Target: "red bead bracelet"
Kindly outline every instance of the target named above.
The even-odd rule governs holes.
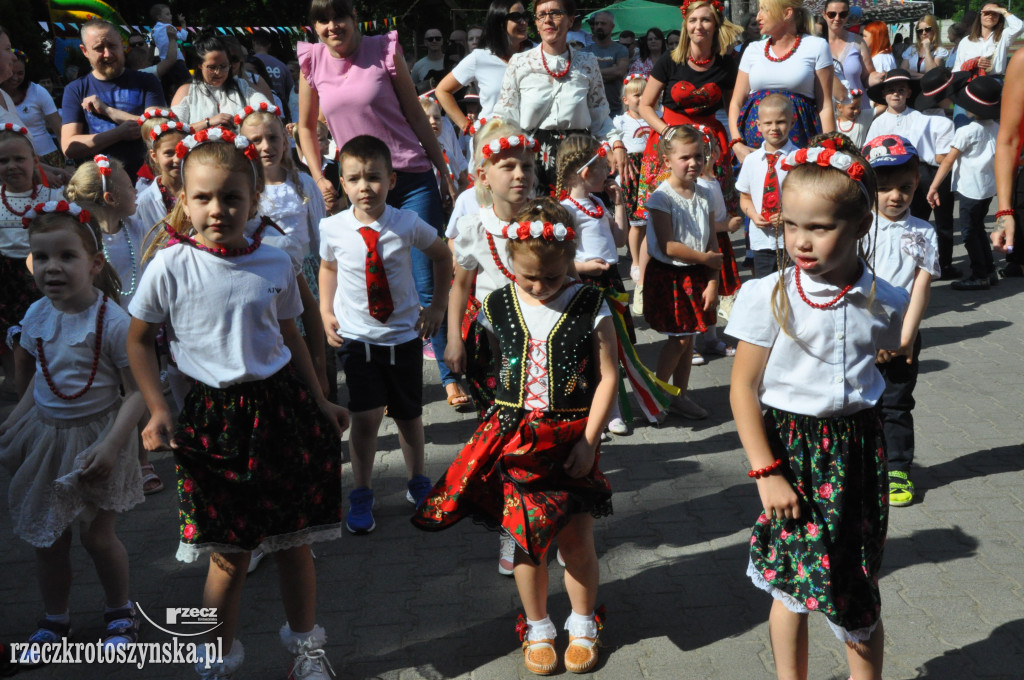
[[[782,458],[776,459],[769,465],[760,469],[756,469],[748,471],[748,477],[753,478],[759,478],[774,473],[782,464]]]
[[[1015,209],[1002,209],[1004,210],[999,210],[994,214],[997,219],[1004,216],[1015,216]]]

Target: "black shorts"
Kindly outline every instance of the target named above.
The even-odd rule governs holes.
[[[338,351],[338,360],[345,373],[349,392],[349,411],[359,412],[387,406],[389,415],[396,420],[408,420],[421,416],[423,384],[422,371],[422,341],[418,338],[396,346],[375,345],[356,340],[345,338],[343,346]]]

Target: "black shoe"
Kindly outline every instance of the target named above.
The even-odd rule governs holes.
[[[953,290],[968,291],[988,290],[990,287],[990,283],[988,278],[982,278],[980,279],[972,278],[955,281],[950,286]]]
[[[1008,263],[1006,266],[999,270],[999,275],[1004,278],[1019,277],[1024,277],[1024,267],[1018,263]]]
[[[998,285],[999,281],[999,275],[994,271],[989,274],[988,279],[989,284],[993,287]]]
[[[954,266],[948,266],[941,269],[939,280],[956,280],[960,279],[962,275],[962,271],[958,268]]]

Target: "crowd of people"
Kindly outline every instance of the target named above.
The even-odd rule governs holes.
[[[651,427],[710,417],[687,392],[691,369],[711,354],[733,357],[730,406],[764,508],[753,524],[747,577],[774,598],[769,620],[778,677],[807,678],[808,612],[820,610],[846,648],[852,679],[881,679],[884,640],[878,582],[890,508],[914,503],[914,394],[931,281],[951,278],[954,291],[981,291],[1024,272],[1013,252],[1024,77],[1024,57],[1009,52],[1024,23],[995,1],[949,32],[951,50],[943,47],[937,17],[922,16],[907,47],[847,0],[830,0],[816,18],[797,0],[763,0],[756,15],[733,24],[720,0],[684,0],[680,30],[616,31],[614,12],[597,10],[583,33],[574,0],[493,0],[482,23],[449,32],[431,27],[421,34],[424,57],[408,62],[396,31],[364,36],[351,0],[312,0],[308,17],[317,41],[285,46],[257,31],[249,45],[209,31],[187,41],[167,5],[154,5],[149,37],[94,19],[81,26],[81,51],[92,70],[63,86],[60,106],[32,73],[15,37],[0,27],[0,323],[4,388],[20,399],[0,428],[0,461],[11,474],[8,505],[15,533],[34,548],[45,615],[28,641],[56,645],[70,636],[71,539],[76,524],[105,594],[106,647],[136,643],[140,618],[131,598],[130,565],[114,519],[165,486],[147,455],[173,451],[180,511],[178,560],[210,560],[202,606],[217,608],[223,656],[195,664],[202,678],[231,678],[245,659],[237,624],[245,576],[269,554],[278,562],[286,621],[279,632],[297,678],[333,678],[317,609],[312,543],[375,531],[373,469],[385,416],[398,427],[415,527],[438,532],[469,516],[499,531],[498,572],[514,577],[525,613],[516,626],[530,673],[588,672],[597,665],[602,621],[593,521],[612,512],[612,487],[599,468],[601,441],[632,432],[634,404]],[[479,428],[436,483],[425,474],[424,358],[436,362],[450,408],[476,411]],[[561,563],[571,606],[561,655],[547,601],[550,559]],[[635,330],[642,323],[661,336],[655,367],[640,363]],[[955,203],[970,271],[953,266]],[[343,499],[341,436],[348,429],[352,480]],[[990,242],[985,223],[995,197],[997,228]],[[40,664],[38,650],[23,653],[19,665]],[[349,401],[338,404],[341,372]],[[998,272],[994,250],[1008,253]]]

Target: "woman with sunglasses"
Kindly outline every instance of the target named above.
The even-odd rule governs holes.
[[[937,19],[932,15],[926,15],[918,19],[915,30],[916,42],[904,52],[900,67],[910,72],[913,77],[919,78],[925,73],[932,69],[943,65],[948,55],[948,51],[941,43],[941,36]]]
[[[832,87],[833,98],[843,100],[849,90],[866,90],[868,86],[881,81],[881,75],[871,78],[875,71],[869,48],[861,36],[846,30],[845,25],[850,13],[850,5],[848,0],[832,0],[825,5],[824,16],[827,29],[827,38],[834,65],[836,82],[844,88]]]
[[[556,154],[561,141],[573,133],[590,134],[613,145],[608,156],[613,170],[632,176],[620,134],[613,126],[602,74],[595,55],[570,48],[566,39],[577,10],[574,0],[538,0],[535,5],[535,23],[541,42],[539,46],[512,56],[502,83],[500,95],[494,113],[509,123],[526,131],[541,143],[536,169],[539,191],[545,194],[556,185]]]
[[[805,147],[811,137],[822,132],[833,132],[835,128],[832,94],[834,70],[828,42],[811,34],[811,15],[801,0],[762,0],[757,16],[761,32],[767,39],[750,45],[743,51],[729,108],[730,145],[740,163],[754,150],[761,146],[763,139],[757,127],[757,112],[760,101],[770,94],[777,93],[787,97],[793,102],[795,118],[789,137],[797,147]]]
[[[231,64],[227,46],[219,37],[208,35],[199,38],[194,44],[200,63],[195,70],[192,82],[182,85],[174,95],[171,108],[181,121],[197,131],[217,126],[233,127],[233,117],[243,111],[246,106],[258,107],[262,103],[273,106],[273,101],[254,89],[246,81],[231,75]]]
[[[989,75],[1002,76],[1006,70],[1009,48],[1024,29],[1024,22],[999,4],[994,2],[989,2],[984,5],[976,17],[967,36],[960,41],[953,71],[970,70],[963,68],[974,59],[978,58],[977,66]]]
[[[495,0],[491,3],[485,22],[484,33],[477,48],[464,58],[441,80],[435,91],[435,97],[453,123],[461,129],[466,130],[469,120],[456,102],[455,93],[474,82],[478,85],[481,109],[480,116],[485,118],[490,117],[497,102],[505,72],[511,57],[530,45],[527,35],[530,17],[522,0]]]

